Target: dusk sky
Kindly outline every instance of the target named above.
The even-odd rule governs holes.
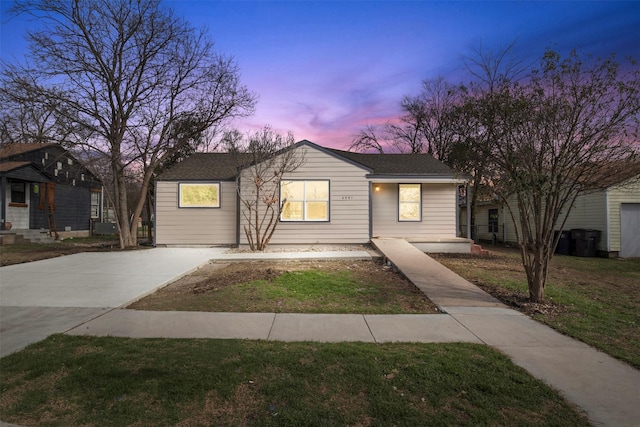
[[[478,46],[493,52],[516,40],[515,54],[534,65],[548,46],[565,53],[573,48],[602,57],[615,52],[620,60],[630,54],[640,61],[640,1],[495,2],[419,1],[223,1],[174,0],[166,3],[196,27],[207,26],[219,52],[232,55],[240,66],[243,83],[260,97],[255,115],[237,122],[237,127],[244,132],[269,124],[280,131],[292,130],[297,140],[307,139],[322,145],[345,149],[363,126],[387,121],[399,115],[399,102],[403,95],[417,94],[422,80],[442,76],[453,82],[468,81],[462,57],[471,55]],[[2,0],[0,58],[13,61],[23,55],[26,44],[23,39],[25,29],[38,23],[21,18],[8,19],[6,11],[12,3]]]

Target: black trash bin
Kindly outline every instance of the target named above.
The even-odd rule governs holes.
[[[567,230],[560,231],[556,230],[553,238],[557,238],[559,233],[560,235],[559,240],[557,245],[555,249],[555,253],[563,255],[571,255],[571,232]]]
[[[582,257],[596,257],[596,246],[601,234],[601,230],[581,229],[571,229],[571,237],[575,242],[575,255]]]

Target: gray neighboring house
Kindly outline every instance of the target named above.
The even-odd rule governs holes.
[[[468,181],[443,163],[426,154],[362,154],[326,148],[303,139],[290,149],[301,150],[306,162],[292,173],[284,177],[280,200],[284,199],[282,192],[287,192],[287,201],[270,245],[294,245],[367,244],[373,238],[399,238],[408,240],[423,251],[456,252],[469,253],[472,241],[457,236],[458,200],[458,187]],[[216,245],[243,246],[247,244],[243,231],[243,218],[237,191],[236,178],[238,174],[237,157],[228,153],[195,153],[158,177],[155,186],[155,245]]]

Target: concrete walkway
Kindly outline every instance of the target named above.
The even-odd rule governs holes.
[[[370,258],[366,252],[312,252],[252,254],[225,253],[223,249],[153,249],[130,263],[127,259],[98,257],[80,258],[82,254],[59,258],[50,265],[44,261],[0,269],[0,296],[1,354],[8,354],[7,339],[25,333],[32,343],[54,332],[68,331],[71,335],[104,335],[134,337],[239,338],[290,341],[437,342],[471,342],[488,344],[508,354],[514,362],[551,385],[584,410],[596,425],[615,426],[640,426],[640,372],[580,342],[564,336],[518,312],[510,309],[404,241],[392,239],[374,239],[377,249],[447,314],[419,315],[349,315],[247,313],[147,312],[119,308],[205,263],[208,259],[227,260],[231,259],[352,258]],[[100,272],[93,270],[85,274],[82,269],[98,263],[104,265]],[[49,316],[61,317],[64,321],[43,325]],[[20,349],[25,340],[10,343],[8,348]],[[122,261],[126,274],[120,275],[116,267]],[[104,274],[102,285],[92,282]],[[68,300],[81,305],[65,306]],[[10,313],[15,310],[20,314],[14,318]],[[12,307],[5,307],[5,301],[11,302]],[[55,309],[65,310],[61,316]],[[122,288],[117,285],[124,280]]]
[[[516,363],[564,394],[566,398],[582,408],[596,425],[611,426],[640,426],[640,372],[629,366],[583,343],[563,335],[504,305],[446,268],[405,241],[394,239],[373,239],[374,246],[388,258],[402,273],[425,293],[438,306],[484,343],[498,349],[506,354]]]

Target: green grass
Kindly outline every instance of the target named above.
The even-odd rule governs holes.
[[[142,340],[55,335],[20,352],[1,359],[0,420],[26,425],[219,425],[323,425],[471,426],[484,425],[533,426],[543,425],[568,426],[589,425],[587,421],[550,388],[510,362],[506,356],[486,346],[467,344],[377,344],[351,343],[331,344],[220,340]]]
[[[436,313],[435,305],[411,283],[374,262],[358,261],[336,267],[335,263],[319,262],[317,267],[311,269],[295,270],[295,263],[286,264],[295,271],[285,271],[281,274],[273,272],[268,279],[243,281],[252,271],[236,271],[232,277],[220,270],[202,273],[193,280],[201,280],[194,285],[191,280],[185,285],[178,282],[133,304],[128,308],[148,310],[235,312],[342,313],[385,314],[414,313]],[[265,267],[258,264],[245,267],[257,271]]]
[[[534,314],[534,318],[569,336],[576,338],[640,369],[640,259],[619,259],[585,258],[566,256],[555,256],[552,260],[545,292],[547,302],[562,306],[564,310],[557,314],[550,315],[542,313]],[[526,295],[528,291],[526,279],[518,253],[514,250],[501,249],[493,253],[494,257],[483,258],[479,257],[453,258],[438,256],[439,261],[469,280],[483,284],[511,289]]]

